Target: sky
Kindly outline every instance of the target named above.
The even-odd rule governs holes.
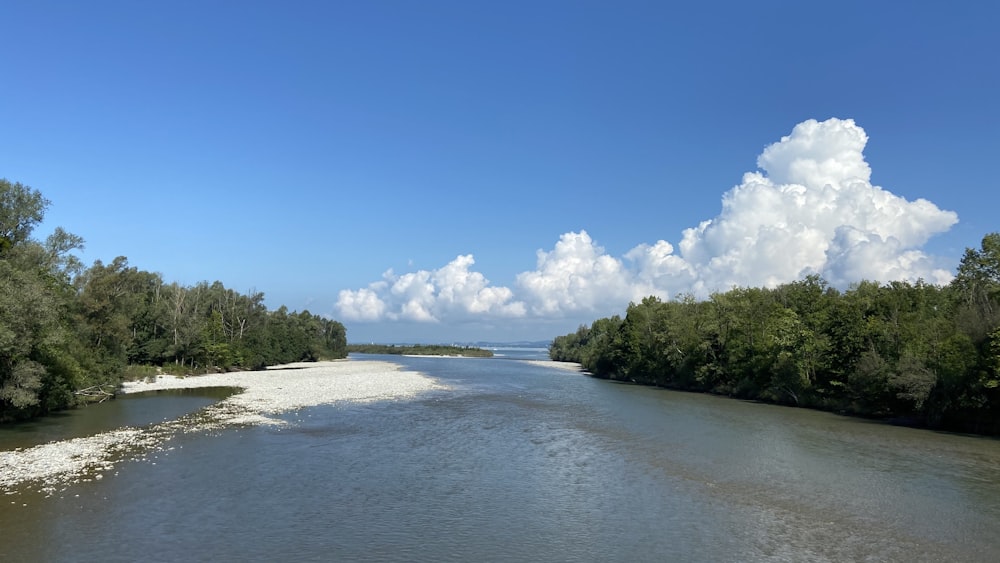
[[[0,59],[0,176],[35,188],[52,202],[36,238],[59,226],[85,238],[84,263],[126,256],[131,265],[185,285],[217,280],[238,291],[263,291],[268,307],[313,312],[344,322],[351,342],[453,342],[545,340],[617,313],[649,294],[668,299],[747,286],[774,286],[818,273],[839,289],[861,280],[949,282],[966,248],[1000,229],[996,166],[1000,159],[1000,5],[987,2],[814,2],[360,1],[59,2],[12,0],[0,3],[5,43]]]

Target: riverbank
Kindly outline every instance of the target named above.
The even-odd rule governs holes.
[[[237,387],[243,391],[210,408],[218,424],[283,424],[280,420],[266,416],[299,408],[346,401],[361,402],[407,398],[421,392],[441,388],[434,380],[416,372],[403,370],[397,365],[389,362],[340,360],[327,362],[289,364],[251,372],[234,372],[187,377],[160,375],[153,381],[128,382],[123,385],[121,393],[137,393],[161,390],[206,387]]]
[[[581,363],[547,360],[522,360],[530,364],[551,368],[574,372],[589,375],[589,372],[584,369]]]
[[[173,389],[208,387],[235,387],[240,392],[195,414],[177,420],[142,428],[124,428],[84,438],[54,442],[29,448],[0,452],[0,491],[11,494],[15,488],[28,483],[37,484],[40,490],[51,493],[72,482],[101,478],[121,460],[141,458],[153,451],[162,451],[169,440],[179,432],[195,432],[244,425],[281,425],[286,423],[273,415],[306,407],[327,404],[368,402],[406,399],[424,392],[445,388],[433,379],[415,371],[406,371],[389,362],[340,360],[329,362],[290,364],[261,371],[224,373],[185,377],[158,375],[154,381],[129,382],[123,385],[122,394]]]

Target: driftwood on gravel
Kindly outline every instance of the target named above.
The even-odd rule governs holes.
[[[114,397],[117,389],[116,385],[104,384],[100,384],[75,391],[74,395],[82,396],[90,398],[96,398],[98,403],[104,402],[106,400]]]

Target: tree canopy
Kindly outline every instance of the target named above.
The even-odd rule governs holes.
[[[985,236],[980,249],[967,249],[951,285],[943,287],[922,283],[861,281],[841,293],[816,275],[771,289],[735,288],[699,302],[687,297],[666,303],[652,296],[629,306],[625,318],[600,319],[569,334],[555,338],[550,348],[551,359],[578,362],[598,377],[902,420],[932,427],[1000,434],[1000,233]]]
[[[85,268],[73,253],[83,248],[83,239],[57,227],[43,243],[31,238],[35,227],[42,221],[49,202],[35,189],[0,179],[0,420],[24,418],[75,405],[86,398],[78,392],[96,386],[118,386],[131,365],[157,366],[169,371],[251,369],[295,361],[347,357],[346,331],[342,323],[306,312],[289,312],[284,306],[273,312],[264,307],[264,293],[254,291],[244,294],[225,287],[221,282],[202,282],[190,287],[165,282],[160,274],[136,269],[122,255],[106,264],[99,260]]]
[[[28,239],[35,226],[41,222],[49,202],[36,190],[18,183],[12,183],[6,179],[0,179],[0,252],[6,251],[16,244],[20,244]]]

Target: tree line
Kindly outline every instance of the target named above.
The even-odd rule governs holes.
[[[58,228],[42,242],[32,238],[33,229],[42,221],[49,201],[32,188],[0,178],[0,421],[36,416],[75,405],[86,399],[80,390],[104,387],[116,388],[132,365],[157,366],[172,372],[263,368],[267,365],[347,356],[345,327],[341,323],[306,312],[290,312],[283,306],[272,312],[264,306],[264,293],[253,291],[244,294],[225,287],[221,282],[202,282],[190,287],[166,282],[160,274],[136,269],[122,256],[107,264],[99,260],[86,268],[73,253],[83,248],[83,239]]]
[[[549,349],[551,359],[579,362],[596,377],[842,412],[934,428],[994,434],[1000,433],[1000,232],[985,235],[980,249],[967,249],[952,283],[946,286],[907,282],[877,283],[865,280],[841,292],[816,275],[774,288],[735,288],[700,301],[688,296],[665,302],[651,296],[629,306],[624,317],[602,318],[569,334],[555,338]]]
[[[348,344],[347,349],[349,353],[402,355],[429,355],[475,357],[493,357],[493,351],[486,349],[469,346],[439,345],[427,345],[417,344],[413,345],[373,344]]]

